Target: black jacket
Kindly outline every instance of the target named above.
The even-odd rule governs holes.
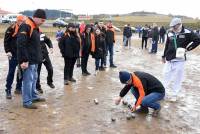
[[[54,48],[53,47],[51,40],[43,33],[41,33],[40,36],[40,43],[43,60],[44,59],[48,56],[48,51],[46,45],[50,48]]]
[[[106,28],[98,26],[98,28],[99,28],[101,32],[103,37],[106,38]]]
[[[98,35],[95,35],[95,51],[93,55],[94,58],[103,58],[106,53],[106,48],[105,39],[102,34]]]
[[[78,36],[74,35],[76,34],[71,34],[67,33],[63,38],[64,38],[62,45],[60,45],[60,48],[62,56],[68,58],[78,58],[79,56],[80,46],[80,42]]]
[[[145,38],[143,37],[148,38],[148,34],[149,30],[148,28],[143,28],[142,31],[142,37]]]
[[[144,72],[137,71],[133,73],[139,78],[142,83],[143,89],[144,87],[145,96],[151,93],[156,92],[161,93],[165,93],[165,89],[161,82],[156,78],[152,75]],[[138,91],[137,87],[136,87],[133,85],[125,85],[125,87],[121,90],[120,95],[120,97],[124,97],[128,92],[131,88],[133,86],[136,92],[137,91]]]
[[[31,26],[27,24],[24,23],[20,26],[17,38],[17,56],[19,64],[21,64],[23,62],[29,62],[29,64],[38,64],[42,62],[42,57],[40,43],[40,35],[39,28],[34,28],[30,37],[31,27]],[[29,19],[35,24],[31,18],[27,18]]]
[[[125,26],[123,31],[123,35],[127,37],[128,38],[132,36],[132,31],[130,27],[126,26]]]
[[[158,27],[154,27],[152,30],[152,40],[154,41],[158,41],[159,39],[159,32]]]
[[[17,36],[12,37],[13,33],[14,35],[15,29],[15,24],[14,24],[10,26],[9,26],[6,31],[5,33],[4,40],[4,49],[6,53],[11,52],[12,54],[12,56],[16,57],[17,55],[17,46],[16,42]]]
[[[187,51],[189,51],[197,47],[200,43],[200,37],[196,34],[183,27],[182,28],[181,32],[177,35],[176,34],[177,49],[178,47],[182,48],[186,48]],[[164,51],[164,53],[162,57],[167,59],[165,60],[169,61],[172,60],[176,58],[176,50],[174,42],[174,39],[175,33],[171,31],[169,31],[169,33],[167,35],[167,39]],[[190,44],[191,43],[193,44]]]
[[[106,45],[115,43],[115,36],[114,29],[112,28],[108,28],[106,32]]]
[[[91,33],[87,34],[89,33],[84,32],[81,36],[81,41],[82,45],[81,43],[82,49],[82,56],[88,55],[91,51],[91,47],[92,43],[91,38]]]
[[[166,33],[166,31],[164,27],[161,27],[159,32],[160,36],[164,36]]]

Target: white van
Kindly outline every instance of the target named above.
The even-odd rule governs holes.
[[[22,14],[9,14],[5,15],[2,19],[2,23],[11,23],[16,22],[17,16]]]

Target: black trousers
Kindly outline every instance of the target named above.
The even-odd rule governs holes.
[[[38,68],[37,73],[38,71],[38,77],[37,81],[36,86],[37,89],[41,88],[40,81],[40,75],[42,64],[44,64],[48,73],[47,78],[47,84],[51,84],[53,81],[53,67],[50,59],[48,55],[47,55],[42,63],[38,64]]]
[[[76,58],[72,58],[64,57],[65,64],[64,67],[64,80],[68,80],[73,77],[73,74],[74,66],[76,62]]]
[[[142,48],[143,50],[144,43],[145,41],[145,48],[147,48],[147,39],[149,38],[145,37],[142,37]]]
[[[89,56],[89,52],[88,54],[84,54],[81,59],[81,65],[82,73],[86,73],[87,71],[87,65]]]

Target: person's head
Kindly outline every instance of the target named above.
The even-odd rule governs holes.
[[[100,35],[101,32],[99,28],[98,27],[95,31],[96,35]]]
[[[101,27],[105,26],[103,25],[105,24],[101,21],[97,24]]]
[[[130,24],[127,24],[128,27],[130,27]]]
[[[67,28],[69,33],[76,33],[76,27],[74,23],[69,23],[67,26]]]
[[[170,26],[174,32],[181,32],[182,26],[182,22],[180,18],[173,18],[170,23]]]
[[[126,84],[131,85],[132,83],[132,79],[131,75],[132,77],[131,73],[130,73],[126,71],[120,71],[119,73],[119,77],[120,81],[122,84]]]
[[[26,17],[22,15],[18,15],[16,21],[17,25],[19,25],[19,26],[25,21]]]
[[[108,28],[112,28],[112,22],[110,20],[107,25]]]
[[[90,33],[91,31],[91,25],[89,24],[88,23],[85,27],[85,31],[86,33]]]
[[[153,28],[157,27],[159,26],[155,23],[153,23]]]
[[[33,17],[33,19],[36,25],[39,26],[43,24],[45,22],[46,18],[46,14],[44,10],[42,9],[38,9],[34,12]]]

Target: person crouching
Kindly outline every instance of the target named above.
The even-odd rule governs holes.
[[[124,88],[121,91],[119,97],[115,100],[115,104],[118,105],[123,97],[127,94],[130,89],[131,89],[131,93],[135,96],[136,100],[135,104],[132,108],[131,111],[134,112],[143,112],[148,113],[148,108],[150,108],[154,109],[153,116],[157,116],[159,112],[161,109],[161,107],[158,101],[163,100],[163,99],[165,95],[165,89],[161,82],[156,78],[152,75],[144,72],[137,71],[133,73],[130,73],[126,71],[120,71],[119,73],[119,77],[122,84],[126,84]],[[139,110],[138,107],[138,106],[140,106]]]

